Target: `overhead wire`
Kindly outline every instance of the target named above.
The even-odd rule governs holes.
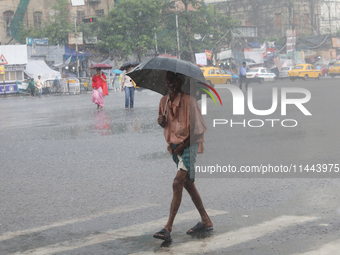
[[[319,47],[324,44],[329,35],[332,35],[330,33],[328,34],[327,35],[323,41],[322,43],[317,46],[312,47],[307,45],[303,43],[297,38],[297,42],[298,41],[303,45],[312,49],[318,48]]]

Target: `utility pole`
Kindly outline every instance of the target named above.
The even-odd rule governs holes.
[[[6,97],[6,91],[5,76],[5,69],[4,65],[0,65],[0,74],[2,74],[3,78],[3,85],[4,93],[4,97]]]
[[[329,20],[330,32],[332,35],[332,27],[331,12],[331,3],[330,1],[328,6],[329,12]]]
[[[77,78],[79,78],[79,66],[78,51],[78,46],[77,42],[78,38],[77,33],[77,29],[76,25],[77,19],[75,16],[75,34],[76,50],[76,64],[77,74]]]
[[[323,0],[323,3],[327,6],[328,10],[329,25],[330,33],[332,33],[332,29],[331,14],[331,4],[330,0],[327,4],[327,1]]]
[[[156,50],[155,54],[157,57],[158,53],[158,49],[157,40],[156,28],[154,28],[155,30],[155,44]]]
[[[176,17],[176,27],[177,39],[178,55],[178,59],[180,59],[180,53],[179,38],[178,23],[177,7],[177,0],[175,1]]]

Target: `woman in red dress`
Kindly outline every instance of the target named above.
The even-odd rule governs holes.
[[[107,91],[107,86],[105,89],[106,83],[106,76],[103,74],[101,74],[101,69],[99,68],[97,68],[97,73],[93,76],[92,81],[93,95],[92,100],[96,105],[97,103],[97,109],[103,109],[104,105],[104,96],[107,95],[109,94],[102,91]]]

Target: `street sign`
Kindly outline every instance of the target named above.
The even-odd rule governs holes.
[[[85,44],[96,44],[97,42],[97,37],[85,37],[84,40]]]
[[[33,38],[26,38],[26,44],[28,45],[32,45],[33,43]]]
[[[73,33],[69,33],[69,38],[68,36],[69,42],[69,44],[74,44],[83,45],[83,33],[81,32],[74,33],[73,31]]]
[[[3,65],[8,64],[7,60],[6,59],[3,55],[3,53],[0,58],[0,65]]]
[[[34,45],[32,44],[39,45],[48,45],[48,38],[26,38],[26,44],[29,45]]]

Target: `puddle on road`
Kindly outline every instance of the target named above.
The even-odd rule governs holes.
[[[21,119],[16,119],[4,124],[8,134],[13,133],[18,140],[31,140],[50,139],[55,140],[70,139],[89,138],[95,136],[107,136],[123,134],[133,134],[153,132],[158,129],[158,126],[154,116],[147,112],[139,111],[127,111],[123,111],[117,112],[107,111],[95,111],[89,112],[71,111],[66,114],[58,115],[49,114],[48,116],[44,114],[41,116],[33,118]],[[17,132],[18,128],[24,130],[24,132]]]

